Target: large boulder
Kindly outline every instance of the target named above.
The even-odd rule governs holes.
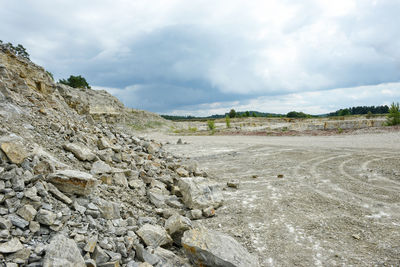
[[[65,193],[75,194],[80,195],[86,195],[90,194],[93,189],[97,186],[98,182],[91,174],[74,170],[60,170],[55,173],[48,175],[47,180],[53,184],[61,191]]]
[[[1,144],[1,149],[6,155],[10,162],[16,164],[21,164],[23,161],[28,155],[24,148],[21,144],[13,142],[6,142]]]
[[[86,267],[85,261],[81,255],[79,249],[76,244],[73,240],[68,238],[61,234],[60,234],[53,237],[50,243],[46,248],[46,252],[43,263],[43,267]]]
[[[168,234],[165,229],[160,226],[157,225],[145,224],[136,232],[137,235],[141,237],[144,242],[147,246],[151,246],[155,248],[159,246],[167,245],[172,243],[172,239],[171,238]]]
[[[221,233],[201,228],[196,228],[185,232],[182,238],[182,244],[185,252],[193,263],[198,266],[232,267],[246,267],[250,266],[255,267],[259,266],[257,258],[248,253],[247,250],[231,237]]]
[[[181,178],[178,183],[181,193],[183,197],[183,201],[186,206],[191,209],[203,209],[211,206],[217,208],[222,205],[223,201],[223,196],[218,185],[202,177],[191,177],[187,178]]]
[[[89,148],[82,144],[78,143],[67,143],[62,147],[67,151],[68,151],[72,152],[75,156],[77,158],[82,161],[93,161],[96,157],[96,156]]]

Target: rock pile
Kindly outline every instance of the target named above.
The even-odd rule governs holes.
[[[208,266],[244,266],[228,260],[233,257],[228,255],[221,265],[215,265],[216,256],[211,252],[205,253],[200,264],[198,258],[190,255],[192,250],[182,249],[182,237],[190,244],[190,235],[185,233],[195,228],[192,221],[215,215],[215,209],[222,205],[223,200],[217,184],[207,178],[207,174],[193,165],[184,167],[182,160],[164,151],[162,143],[134,136],[123,126],[92,117],[77,99],[72,100],[65,96],[66,87],[54,83],[42,68],[25,59],[16,57],[4,47],[0,47],[0,216],[0,262],[8,266],[130,266],[188,266],[192,263]],[[233,243],[232,247],[238,247],[233,239],[219,238],[224,242]],[[248,252],[240,250],[243,256]],[[251,266],[257,266],[255,259]],[[201,234],[208,235],[204,229]]]

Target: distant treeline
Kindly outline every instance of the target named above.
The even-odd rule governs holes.
[[[355,115],[359,115],[371,113],[372,114],[385,114],[389,112],[389,108],[386,104],[382,106],[360,106],[343,109],[338,110],[334,112],[328,114],[328,116],[338,116]]]
[[[224,118],[228,116],[232,118],[256,117],[284,117],[285,115],[283,114],[267,113],[255,111],[240,111],[232,113],[232,109],[229,113],[221,114],[216,114],[209,116],[205,117],[185,116],[162,115],[160,116],[168,120],[180,121],[191,120],[201,120],[216,119],[220,119]]]

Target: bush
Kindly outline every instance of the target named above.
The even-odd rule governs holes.
[[[400,124],[400,110],[399,103],[396,103],[396,104],[393,102],[390,107],[389,109],[389,113],[387,116],[387,124],[392,126]]]
[[[225,117],[226,127],[229,128],[230,128],[230,117],[228,115]]]
[[[236,116],[236,111],[233,109],[231,109],[229,113],[229,117],[231,118],[235,118]]]
[[[212,131],[213,134],[215,131],[215,121],[213,120],[209,120],[207,121],[208,129]]]
[[[67,80],[63,79],[59,80],[59,83],[67,85],[74,88],[85,88],[89,89],[91,88],[89,84],[87,82],[85,78],[80,75],[79,76],[75,76],[71,75]]]

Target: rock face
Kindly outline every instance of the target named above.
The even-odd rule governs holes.
[[[191,177],[187,178],[181,178],[178,183],[181,192],[183,197],[183,201],[186,206],[191,209],[201,209],[206,208],[212,206],[216,208],[222,205],[223,201],[223,197],[221,191],[220,193],[219,187],[216,183],[212,183],[206,179],[202,177]]]
[[[252,266],[257,267],[258,263],[257,259],[247,252],[247,250],[231,237],[215,231],[206,230],[206,229],[199,228],[197,229],[193,229],[185,232],[182,239],[182,244],[186,253],[194,264],[198,266],[232,267],[245,267]]]
[[[47,180],[56,186],[62,192],[80,195],[85,195],[90,194],[93,189],[95,188],[98,183],[96,179],[94,179],[92,175],[84,172],[73,170],[62,170],[48,176]]]
[[[46,267],[86,267],[85,261],[81,255],[79,250],[77,246],[73,240],[66,237],[60,234],[52,238],[51,243],[47,246],[43,266]]]

